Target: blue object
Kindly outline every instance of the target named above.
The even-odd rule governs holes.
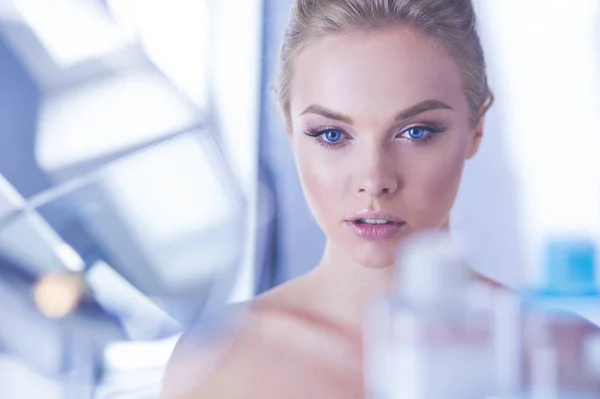
[[[592,241],[585,239],[555,239],[548,242],[544,248],[543,263],[545,280],[540,294],[544,295],[561,296],[599,295],[596,283],[595,267],[596,263],[596,246]]]
[[[596,284],[596,246],[590,239],[565,238],[563,239],[553,239],[547,242],[544,248],[542,259],[544,280],[541,288],[528,290],[522,293],[522,302],[525,307],[532,308],[558,314],[571,314],[591,307],[598,308],[600,304],[600,292]]]

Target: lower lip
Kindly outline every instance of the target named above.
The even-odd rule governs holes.
[[[405,223],[382,224],[378,225],[374,224],[369,224],[353,222],[348,222],[350,229],[359,237],[364,239],[377,240],[381,239],[382,240],[391,238],[400,232]]]

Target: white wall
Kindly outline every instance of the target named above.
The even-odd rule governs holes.
[[[473,265],[491,275],[512,284],[540,281],[539,257],[542,242],[553,234],[581,234],[600,238],[600,75],[599,57],[600,3],[596,0],[579,0],[568,3],[560,0],[476,0],[480,21],[479,26],[489,67],[490,81],[497,100],[487,119],[486,134],[480,153],[467,167],[464,183],[454,215],[454,228],[469,238],[473,252]]]

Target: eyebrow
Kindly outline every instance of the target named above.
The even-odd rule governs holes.
[[[454,110],[451,106],[441,101],[433,99],[428,99],[399,112],[394,118],[394,121],[397,122],[405,120],[426,112],[439,109]],[[314,104],[307,107],[300,115],[311,114],[320,115],[329,119],[335,120],[351,125],[354,123],[350,117],[317,104]]]
[[[313,114],[320,115],[329,119],[336,120],[347,124],[352,126],[353,122],[352,119],[348,116],[334,111],[320,105],[314,104],[307,107],[300,115]]]
[[[436,110],[441,109],[450,110],[454,110],[451,106],[441,101],[433,99],[429,99],[421,102],[402,111],[397,114],[394,119],[396,122],[408,119],[428,111]]]

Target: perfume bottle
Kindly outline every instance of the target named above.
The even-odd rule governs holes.
[[[393,293],[376,299],[367,310],[365,321],[365,385],[367,397],[381,399],[478,399],[491,397],[495,390],[495,356],[494,317],[490,307],[478,302],[476,294],[478,282],[471,271],[466,265],[463,257],[447,233],[433,232],[414,237],[399,249],[396,266],[396,286]]]

